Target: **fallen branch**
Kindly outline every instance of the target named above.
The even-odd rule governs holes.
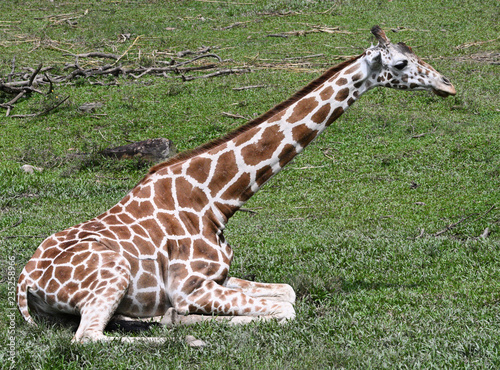
[[[282,59],[286,61],[292,60],[303,59],[307,59],[320,57],[324,57],[326,55],[321,53],[321,54],[308,55],[304,56],[292,57]]]
[[[224,70],[216,71],[216,72],[209,74],[198,76],[182,76],[183,81],[190,81],[196,79],[205,78],[209,78],[218,76],[234,74],[247,73],[251,72],[251,70],[249,69],[226,69]]]
[[[143,35],[138,35],[133,42],[122,55],[118,57],[114,63],[115,64],[119,62],[130,50]]]
[[[222,115],[228,117],[238,119],[244,119],[248,120],[249,119],[241,115],[229,113],[227,112],[222,112]]]
[[[183,55],[196,54],[193,58],[182,61],[158,61],[156,65],[147,67],[139,66],[133,67],[121,65],[120,61],[137,41],[140,36],[134,39],[134,43],[120,56],[113,54],[98,52],[92,52],[81,54],[65,53],[76,58],[74,63],[66,65],[63,69],[64,73],[52,73],[51,70],[58,70],[54,67],[44,67],[40,64],[35,68],[24,68],[30,72],[16,72],[16,61],[14,57],[11,64],[11,71],[4,79],[0,79],[0,91],[13,96],[10,100],[4,103],[0,103],[0,108],[7,109],[6,116],[18,118],[40,116],[58,107],[57,105],[38,113],[21,115],[10,115],[11,111],[20,99],[33,93],[45,95],[52,93],[55,85],[72,83],[76,78],[95,79],[106,76],[123,76],[138,79],[146,75],[152,75],[171,78],[168,74],[179,75],[174,77],[189,81],[200,78],[208,78],[238,73],[249,73],[250,69],[219,69],[219,63],[228,62],[215,53],[209,53],[211,47],[205,47],[195,52],[187,51],[179,53]],[[84,68],[79,65],[79,58],[90,58],[113,59],[114,63],[97,66],[93,63],[91,68]],[[187,76],[186,73],[197,71],[215,70],[217,71],[205,75]],[[90,85],[116,85],[117,81],[105,82],[89,80]],[[205,58],[215,59],[217,63],[198,63]],[[47,93],[42,92],[38,86],[50,85]]]
[[[463,217],[457,222],[449,225],[442,230],[435,233],[434,236],[439,236],[454,228],[465,221],[472,217],[472,216],[477,215],[477,213],[473,213],[471,214]],[[488,210],[478,217],[471,222],[475,222],[484,217],[494,209],[495,209],[495,205],[492,205]]]
[[[246,208],[239,208],[238,211],[249,213],[253,215],[256,214],[258,214],[258,212],[254,210]]]
[[[469,42],[459,45],[455,47],[458,51],[459,50],[467,48],[474,46],[476,46],[492,42],[494,42],[500,39],[500,37],[494,39],[483,41]]]
[[[95,57],[102,58],[106,58],[118,60],[120,57],[117,55],[108,53],[94,52],[89,52],[91,53],[79,54],[64,54],[66,55],[70,55],[75,57],[76,58],[88,58]]]
[[[462,217],[462,219],[461,219],[457,222],[449,225],[440,231],[437,232],[433,235],[436,237],[441,235],[445,233],[454,228],[474,215],[476,214],[470,214],[470,215]]]
[[[23,219],[23,218],[21,215],[18,221],[17,221],[13,224],[12,225],[5,228],[1,230],[0,229],[0,233],[1,233],[7,230],[14,228],[18,226],[22,223]]]
[[[270,37],[282,37],[286,38],[290,36],[304,36],[311,33],[327,33],[332,34],[334,33],[351,34],[351,32],[342,30],[341,31],[339,27],[318,27],[311,29],[307,30],[289,31],[276,34],[269,34],[265,36]]]
[[[48,237],[45,235],[11,235],[9,236],[4,236],[1,238],[6,239],[23,238],[40,238],[44,239]]]
[[[431,132],[423,133],[411,136],[413,137],[411,138],[418,138],[426,136],[426,135],[435,133],[436,129],[436,126]]]
[[[254,85],[250,86],[247,86],[234,88],[231,90],[238,91],[247,90],[249,89],[264,88],[268,86],[269,85]]]
[[[43,65],[40,63],[36,70],[33,72],[28,81],[28,86],[32,86],[34,80],[36,76],[40,71]]]
[[[70,97],[68,94],[68,96],[61,100],[55,104],[50,106],[42,111],[36,113],[30,114],[16,115],[12,115],[9,117],[16,118],[21,118],[36,117],[44,115],[55,109],[65,102]]]

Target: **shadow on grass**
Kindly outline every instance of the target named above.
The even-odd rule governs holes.
[[[159,327],[163,327],[163,325],[157,322],[148,322],[125,320],[115,319],[111,319],[105,329],[105,332],[116,332],[125,334],[128,333],[139,333],[151,330],[152,328]],[[53,317],[37,316],[35,314],[35,321],[45,326],[51,326],[61,328],[65,328],[71,330],[73,333],[76,332],[80,323],[80,316],[64,314],[60,314],[57,318]]]
[[[321,301],[329,298],[334,295],[343,294],[347,294],[361,291],[391,289],[408,289],[417,287],[418,283],[406,284],[375,282],[369,282],[365,280],[360,280],[348,281],[343,278],[338,276],[334,276],[323,278],[319,278],[315,276],[303,274],[289,278],[289,280],[297,295],[297,298],[302,298],[309,301]]]

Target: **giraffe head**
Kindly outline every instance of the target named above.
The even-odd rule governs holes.
[[[378,45],[372,47],[366,50],[366,62],[368,70],[368,78],[370,82],[369,87],[382,86],[405,90],[429,90],[442,97],[456,94],[456,90],[449,80],[443,76],[431,66],[422,60],[413,53],[412,49],[402,42],[395,44],[391,43],[382,29],[378,26],[374,26],[371,31],[378,41]]]

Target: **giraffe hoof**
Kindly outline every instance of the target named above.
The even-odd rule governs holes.
[[[242,325],[250,323],[250,322],[255,321],[259,319],[259,317],[245,316],[234,316],[227,322],[231,325]]]

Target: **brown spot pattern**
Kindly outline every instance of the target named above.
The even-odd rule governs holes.
[[[343,88],[336,94],[335,99],[335,100],[340,101],[344,101],[349,95],[349,88]]]
[[[202,158],[200,157],[191,159],[190,165],[185,173],[200,183],[204,183],[207,179],[211,168],[212,160],[208,158]]]
[[[330,111],[331,107],[329,103],[327,103],[324,105],[311,117],[312,121],[316,123],[317,124],[321,124],[326,118]]]
[[[212,196],[215,196],[226,184],[228,180],[234,178],[239,171],[238,164],[237,166],[235,154],[232,152],[226,152],[221,155],[218,160],[215,171],[218,175],[219,182],[212,182],[210,188]]]
[[[293,159],[297,154],[296,150],[294,146],[290,144],[286,144],[288,145],[285,145],[282,151],[279,155],[280,161],[279,160],[280,167],[283,167]]]
[[[346,78],[339,78],[336,82],[335,81],[336,85],[341,86],[345,85],[348,82]]]
[[[280,129],[279,125],[274,125],[265,129],[259,141],[258,142],[247,146],[242,149],[241,153],[245,160],[248,165],[256,165],[265,160],[270,158],[276,150],[280,143],[284,138],[284,136]]]
[[[301,125],[294,127],[292,131],[293,137],[295,141],[299,143],[302,147],[304,147],[310,143],[316,136],[317,135],[317,131],[316,130],[312,130],[305,125],[306,124],[301,124]]]
[[[313,97],[309,98],[308,98],[300,100],[296,105],[293,111],[291,116],[288,118],[288,122],[293,123],[295,123],[305,118],[311,111],[315,109],[318,104],[317,100]]]
[[[338,117],[342,115],[344,111],[342,107],[337,107],[333,112],[331,116],[330,117],[327,122],[327,126],[328,126],[335,121]]]
[[[321,91],[320,96],[322,100],[329,100],[333,94],[334,90],[331,86],[327,86],[326,88]]]

